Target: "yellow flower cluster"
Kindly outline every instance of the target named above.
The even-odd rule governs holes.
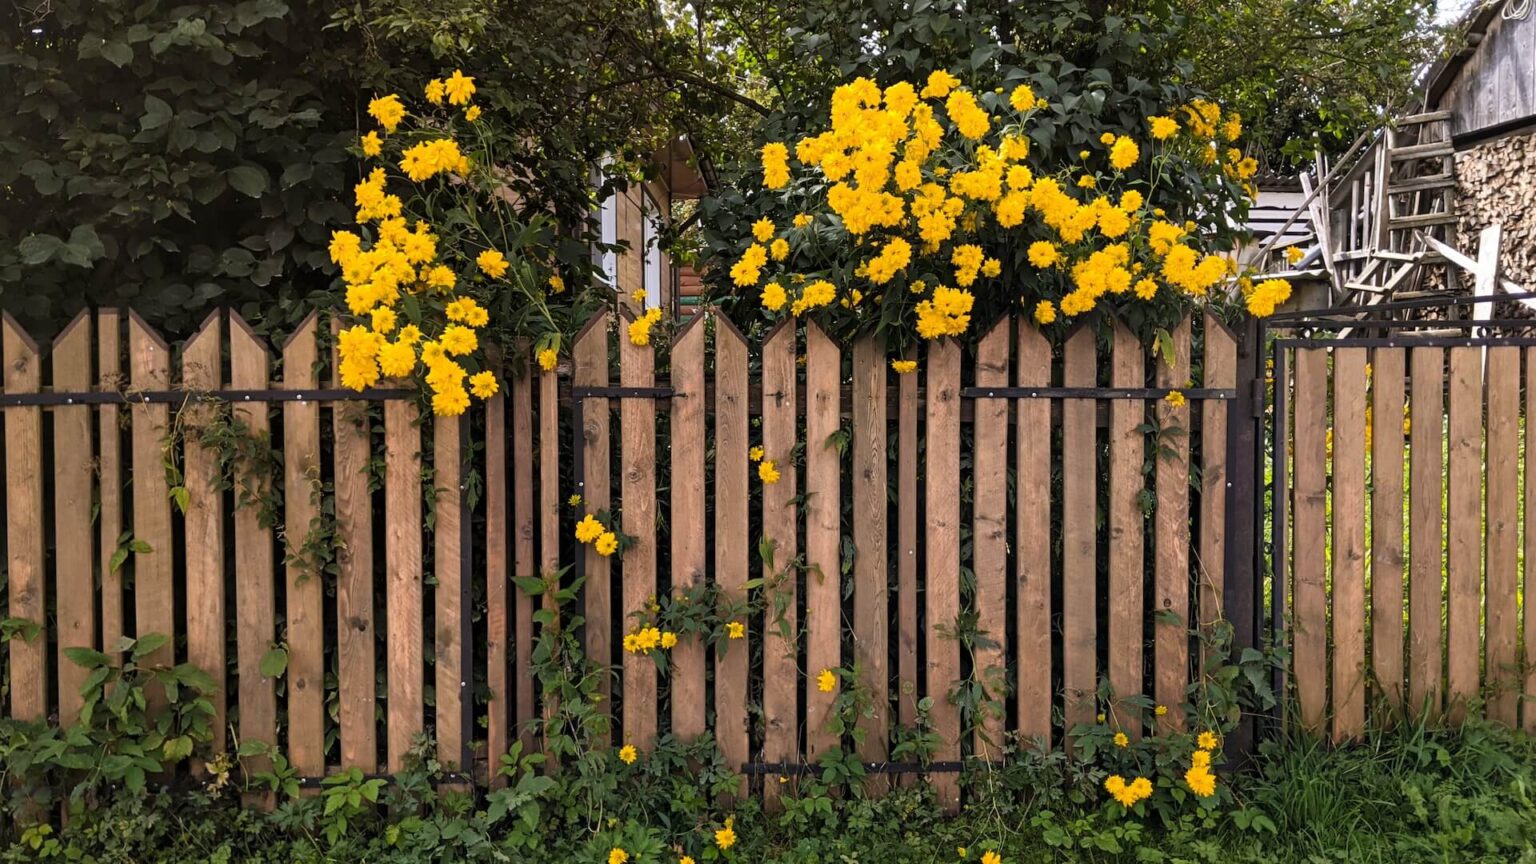
[[[575,538],[581,544],[593,544],[595,550],[604,557],[610,556],[618,549],[618,541],[617,534],[609,529],[592,514],[588,513],[575,527]]]
[[[1107,778],[1104,783],[1105,790],[1122,806],[1128,809],[1152,795],[1153,787],[1149,779],[1145,777],[1137,777],[1128,783],[1121,775],[1116,774]]]
[[[1290,282],[1284,279],[1271,279],[1260,282],[1247,292],[1246,303],[1248,311],[1256,317],[1266,317],[1273,314],[1276,308],[1288,300],[1292,291]]]
[[[629,324],[627,329],[629,341],[635,346],[645,346],[650,344],[651,330],[662,319],[662,310],[658,307],[651,307]]]
[[[469,172],[470,163],[460,150],[458,143],[449,137],[421,142],[407,149],[402,153],[401,168],[408,178],[415,182],[423,182],[440,173],[454,172],[462,176]]]
[[[1197,750],[1191,755],[1191,766],[1184,774],[1185,783],[1197,797],[1208,798],[1215,794],[1216,778],[1211,768],[1212,753],[1219,745],[1219,739],[1213,732],[1203,731],[1197,737]]]
[[[663,631],[655,627],[643,627],[623,636],[623,649],[629,653],[648,653],[659,648],[663,650],[669,650],[676,646],[678,639],[677,633],[669,631]]]

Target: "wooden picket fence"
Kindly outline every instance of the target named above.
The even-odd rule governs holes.
[[[1122,327],[1076,329],[1058,350],[1030,322],[1001,321],[971,350],[945,340],[914,354],[920,372],[895,374],[885,344],[870,336],[843,346],[814,325],[778,327],[755,346],[722,316],[706,309],[660,350],[623,338],[628,311],[599,313],[579,334],[562,369],[547,372],[509,351],[504,390],[464,419],[424,419],[407,391],[339,392],[321,321],[312,316],[274,353],[234,314],[215,314],[176,352],[138,317],[105,310],[80,316],[43,352],[8,318],[4,324],[4,418],[9,615],[43,625],[37,638],[8,642],[10,716],[72,720],[82,676],[61,654],[72,645],[111,649],[123,634],[172,633],[162,659],[193,662],[215,676],[220,735],[280,745],[303,776],[318,777],[339,766],[396,771],[419,732],[434,734],[441,760],[481,779],[519,735],[531,735],[544,710],[531,669],[539,604],[511,580],[570,567],[584,576],[582,641],[591,660],[617,668],[600,704],[614,711],[612,741],[649,748],[659,734],[713,735],[726,760],[770,800],[800,768],[850,740],[826,731],[834,695],[818,690],[819,669],[855,669],[874,706],[857,752],[876,769],[887,762],[896,727],[926,718],[942,743],[929,770],[942,798],[955,802],[960,763],[999,758],[1004,741],[1058,745],[1073,725],[1094,720],[1101,677],[1120,699],[1141,693],[1175,707],[1203,662],[1196,636],[1222,616],[1225,596],[1253,596],[1251,481],[1229,473],[1229,428],[1239,388],[1236,338],[1211,317],[1172,328],[1172,365]],[[763,612],[724,653],[685,638],[662,676],[651,659],[618,648],[630,614],[657,595],[711,580],[732,600],[763,591],[765,541],[783,578],[785,629]],[[240,427],[281,451],[283,494],[269,513],[251,503],[273,479],[237,465],[233,477],[197,428],[225,404]],[[615,510],[634,545],[610,559],[572,541],[572,524],[586,511]],[[998,708],[965,719],[948,694],[961,684],[984,686]],[[302,546],[333,519],[335,566],[316,569]],[[748,457],[755,445],[781,467],[779,483],[761,484]],[[262,661],[280,644],[289,656],[280,678],[262,676]],[[964,646],[954,633],[968,615],[981,637]],[[1119,724],[1141,735],[1136,713],[1109,708]],[[1233,556],[1228,539],[1242,531],[1248,551]]]

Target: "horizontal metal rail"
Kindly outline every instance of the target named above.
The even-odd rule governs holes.
[[[203,391],[187,390],[69,392],[0,393],[0,407],[124,404],[182,404],[196,402],[226,402],[230,403],[283,402],[388,401],[414,398],[419,391],[411,389],[368,389],[360,391],[333,388],[329,389],[283,389]]]
[[[978,399],[1033,399],[1037,398],[1056,399],[1129,399],[1134,400],[1161,399],[1178,392],[1187,399],[1225,400],[1236,399],[1236,389],[1222,388],[1101,388],[1079,387],[968,387],[961,390],[961,398]]]

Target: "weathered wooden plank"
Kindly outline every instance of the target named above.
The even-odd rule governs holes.
[[[889,661],[888,561],[887,420],[887,378],[884,339],[871,335],[859,338],[853,346],[852,411],[852,476],[854,564],[853,623],[853,654],[861,685],[868,694],[872,709],[857,721],[864,737],[858,746],[859,757],[866,762],[884,762],[888,754]],[[886,775],[873,775],[865,783],[866,790],[877,795],[889,787]]]
[[[224,496],[221,488],[217,451],[202,443],[200,431],[218,416],[215,406],[193,399],[184,408],[183,486],[186,490],[184,529],[188,661],[212,677],[217,689],[206,696],[214,707],[212,752],[225,750],[226,693]],[[216,312],[208,316],[197,333],[185,344],[181,357],[181,381],[184,388],[195,391],[214,391],[222,388],[221,315]],[[72,452],[60,446],[57,452]],[[61,588],[60,603],[65,601]]]
[[[1373,676],[1385,704],[1394,712],[1402,708],[1404,675],[1404,460],[1405,354],[1403,348],[1376,348],[1372,354],[1371,513],[1371,652]]]
[[[1536,348],[1525,348],[1524,352],[1525,368],[1524,465],[1524,527],[1522,612],[1524,687],[1521,712],[1522,729],[1528,733],[1536,733],[1536,505],[1536,457]]]
[[[1318,734],[1324,729],[1327,700],[1327,632],[1325,554],[1326,445],[1328,380],[1326,349],[1296,349],[1295,353],[1294,476],[1293,494],[1292,613],[1293,677],[1302,728]]]
[[[1045,399],[1020,400],[1016,406],[1016,522],[1015,587],[1017,696],[1016,711],[1019,735],[1023,740],[1037,742],[1041,749],[1049,749],[1052,737],[1052,626],[1051,603],[1052,582],[1051,549],[1051,404]],[[1029,323],[1021,322],[1017,335],[1016,385],[1024,387],[1050,384],[1052,349],[1043,335]]]
[[[1479,696],[1481,653],[1481,620],[1482,456],[1483,410],[1482,387],[1482,348],[1459,347],[1451,349],[1449,386],[1447,527],[1449,540],[1447,555],[1447,646],[1448,718],[1454,723],[1464,718],[1469,702]]]
[[[41,407],[9,407],[4,413],[7,544],[8,616],[34,625],[33,633],[9,641],[10,701],[8,716],[27,721],[44,720],[49,714],[49,677],[47,619],[47,599],[44,558]],[[4,390],[5,394],[38,393],[42,381],[39,347],[7,312],[3,315]],[[158,624],[169,617],[169,564],[162,587],[158,568],[151,568],[144,590],[149,597],[140,606],[151,612],[151,622]],[[156,530],[151,536],[163,543],[159,558],[170,562],[168,512],[163,536]],[[163,472],[159,472],[160,488],[164,488]],[[165,603],[165,615],[160,615],[160,602]]]
[[[792,457],[797,441],[797,399],[796,335],[793,321],[775,328],[762,347],[762,430],[765,461],[773,462],[781,478],[775,483],[762,483],[763,536],[772,549],[771,563],[763,574],[765,600],[763,665],[764,760],[771,763],[797,763],[799,759],[797,708],[800,674],[796,654],[800,635],[797,617],[797,574],[793,563],[798,556],[796,499],[798,474]],[[764,780],[763,795],[770,807],[776,806],[781,786],[771,775]]]
[[[842,618],[841,611],[841,469],[839,452],[834,437],[840,428],[840,396],[841,354],[838,347],[818,326],[811,322],[806,328],[806,499],[804,505],[807,566],[805,581],[806,678],[805,687],[807,759],[816,763],[822,754],[839,746],[838,736],[827,729],[838,691],[821,692],[814,678],[823,670],[834,670],[842,666],[841,649]]]
[[[749,432],[748,351],[745,339],[725,316],[712,313],[715,326],[714,364],[715,482],[715,578],[725,605],[741,608],[746,602],[751,546],[748,536],[750,488],[748,470]],[[742,637],[725,641],[715,655],[715,735],[728,768],[738,772],[749,759],[748,706],[750,658],[749,623],[744,616],[731,622],[740,624]],[[745,794],[747,785],[744,778],[737,792]]]
[[[117,404],[107,403],[96,408],[99,429],[98,478],[98,567],[101,574],[101,625],[103,650],[115,659],[118,655],[115,648],[125,634],[123,580],[122,569],[110,566],[124,527],[122,438],[121,409]],[[127,382],[122,371],[121,316],[116,309],[102,309],[97,312],[97,347],[98,389],[104,392],[115,392],[126,388]]]
[[[1435,720],[1442,711],[1442,617],[1443,613],[1442,518],[1445,351],[1441,348],[1415,347],[1411,353],[1412,374],[1410,413],[1410,518],[1409,693],[1410,707],[1416,715]]]
[[[932,699],[930,718],[938,740],[933,757],[938,761],[957,761],[961,755],[960,719],[957,705],[950,698],[951,690],[961,678],[960,648],[953,636],[960,612],[960,496],[959,483],[960,397],[960,347],[953,340],[930,343],[927,354],[925,497],[926,534],[924,579],[926,667],[925,695]],[[929,777],[939,805],[951,812],[959,805],[957,777],[950,772]]]
[[[424,711],[422,544],[421,435],[418,423],[419,410],[414,400],[389,400],[384,403],[385,446],[386,676],[388,687],[386,722],[386,763],[390,772],[402,771],[414,738],[423,731]]]
[[[1486,562],[1485,628],[1486,632],[1485,681],[1487,718],[1511,728],[1516,727],[1519,689],[1517,658],[1518,638],[1518,544],[1519,466],[1514,454],[1518,453],[1520,401],[1520,348],[1505,346],[1488,348],[1487,359]]]
[[[135,635],[163,634],[171,640],[143,660],[151,664],[172,664],[176,639],[174,600],[171,506],[164,464],[164,448],[169,431],[169,405],[135,404],[130,410],[132,420],[133,480],[132,485],[134,542],[147,544],[149,551],[134,552]],[[131,384],[138,389],[163,390],[169,386],[170,347],[140,318],[132,312],[128,318]],[[163,692],[152,690],[151,705],[163,704]],[[23,451],[8,447],[8,459],[24,459]],[[14,568],[11,573],[13,593],[21,583]],[[8,370],[14,370],[15,364],[7,363]]]
[[[583,397],[579,420],[582,451],[582,481],[578,493],[582,495],[581,515],[602,513],[612,507],[611,458],[611,401],[602,397]],[[585,651],[591,661],[605,667],[615,665],[613,638],[613,558],[599,554],[593,543],[584,545],[581,550],[586,581],[583,586]],[[610,384],[609,357],[613,315],[605,308],[592,316],[578,334],[573,344],[572,384],[576,387],[602,387]],[[602,701],[598,709],[606,712],[612,709],[612,675],[602,675],[598,681],[598,692]],[[599,745],[609,742],[608,730],[594,730]]]
[[[622,614],[626,616],[651,602],[657,591],[656,546],[656,400],[628,398],[621,403],[620,423],[622,476],[621,495],[623,532],[635,539],[624,555],[622,563]],[[657,673],[654,661],[644,654],[625,652],[623,660],[623,733],[627,742],[647,751],[653,747],[658,725]],[[636,345],[624,335],[619,340],[620,382],[624,387],[650,387],[654,385],[654,347]]]
[[[1212,635],[1217,624],[1225,618],[1222,604],[1226,581],[1225,567],[1227,526],[1226,522],[1227,492],[1230,485],[1227,466],[1227,420],[1233,404],[1229,401],[1212,399],[1201,402],[1201,474],[1199,559],[1196,570],[1199,581],[1197,618],[1202,634]],[[1204,387],[1232,389],[1237,387],[1237,344],[1233,333],[1213,314],[1204,315]],[[1213,650],[1201,657],[1201,668],[1220,663],[1224,658]]]
[[[59,725],[69,727],[78,717],[87,670],[66,658],[65,650],[72,647],[97,648],[92,524],[93,489],[91,408],[83,405],[55,406],[53,413],[54,491],[54,540],[56,571]],[[92,346],[90,313],[84,310],[55,338],[51,354],[52,382],[54,393],[84,393],[90,391]],[[208,695],[216,711],[214,748],[222,749],[223,694],[219,692]],[[223,662],[213,668],[200,664],[222,684]],[[192,565],[188,561],[188,601],[193,602]],[[204,647],[189,631],[189,659],[195,647]],[[223,658],[221,637],[218,658]],[[216,619],[222,624],[222,609]]]
[[[1146,421],[1146,404],[1141,400],[1112,400],[1109,405],[1108,591],[1108,679],[1117,700],[1111,716],[1115,726],[1134,739],[1142,732],[1141,710],[1125,701],[1144,692],[1144,626],[1145,519],[1141,500],[1145,489],[1146,435],[1140,428]],[[1111,382],[1114,387],[1138,388],[1145,386],[1144,350],[1140,340],[1122,323],[1115,321],[1113,335]]]
[[[462,581],[468,574],[463,573],[462,524],[464,468],[462,458],[462,423],[459,417],[435,417],[433,427],[433,478],[435,498],[435,517],[433,527],[434,563],[434,637],[433,641],[435,708],[435,729],[439,761],[446,765],[468,768],[463,763],[465,697],[470,691],[462,673]]]
[[[1097,640],[1096,543],[1097,462],[1094,402],[1089,399],[1068,399],[1062,403],[1063,426],[1062,595],[1064,718],[1067,733],[1080,724],[1093,724],[1096,713],[1095,696],[1097,684],[1096,644]],[[1096,333],[1091,327],[1081,327],[1067,340],[1064,350],[1064,386],[1090,388],[1096,384]]]
[[[285,489],[284,506],[286,632],[289,655],[287,674],[289,761],[305,777],[325,773],[324,575],[320,549],[311,548],[310,532],[319,527],[321,498],[323,493],[319,448],[319,403],[307,399],[282,404]],[[281,385],[284,389],[313,389],[318,386],[318,314],[313,312],[296,328],[283,347],[283,373]]]
[[[920,539],[918,519],[918,419],[921,403],[918,393],[918,375],[914,373],[898,377],[898,415],[897,540],[898,544],[896,625],[898,686],[897,695],[898,721],[907,727],[916,722],[920,672],[917,659],[918,639],[917,549]]]
[[[986,399],[975,402],[973,468],[973,565],[978,638],[974,654],[975,674],[990,698],[980,711],[973,743],[973,753],[989,762],[1001,758],[1007,695],[1007,621],[1008,435],[1009,401],[1004,399]],[[1001,319],[976,347],[975,387],[1008,387],[1012,335],[1010,319]]]
[[[277,706],[274,679],[261,675],[261,662],[276,640],[274,549],[271,525],[264,524],[260,501],[269,493],[273,479],[264,467],[241,462],[233,466],[235,493],[235,559],[234,563],[237,673],[237,703],[239,707],[238,740],[277,744]],[[267,389],[270,359],[266,346],[239,314],[230,312],[230,386],[236,389]],[[269,403],[239,403],[232,406],[232,421],[250,435],[265,441],[270,432]]]
[[[533,403],[535,375],[530,364],[513,377],[511,385],[512,514],[514,530],[512,575],[516,577],[536,577],[542,572],[536,552],[536,521],[534,475],[535,453]],[[534,675],[529,674],[535,637],[532,596],[513,585],[513,678],[516,683],[513,716],[517,735],[528,752],[535,746],[531,725],[539,715]],[[533,362],[531,352],[525,349],[521,353],[525,362]]]
[[[559,484],[560,435],[558,385],[558,372],[550,370],[538,372],[539,551],[540,574],[554,582],[560,569],[560,511],[563,498]],[[558,694],[546,692],[543,696],[542,710],[546,724],[553,722],[559,707]],[[563,628],[564,624],[552,591],[545,591],[541,608],[555,616],[555,628]],[[546,770],[554,770],[553,761],[546,764]]]
[[[1165,399],[1156,404],[1157,425],[1165,433],[1159,445],[1163,451],[1156,460],[1154,647],[1154,690],[1156,701],[1169,709],[1159,722],[1174,729],[1182,728],[1185,712],[1180,710],[1189,676],[1189,634],[1191,627],[1189,611],[1189,457],[1192,409],[1186,404],[1177,405]],[[1157,361],[1157,380],[1160,387],[1179,388],[1187,386],[1190,374],[1190,320],[1184,319],[1172,332],[1174,364]],[[1177,428],[1181,433],[1167,434]]]
[[[500,758],[510,750],[511,706],[509,641],[512,635],[508,604],[509,574],[509,515],[507,447],[507,388],[510,384],[499,351],[491,351],[489,366],[503,386],[486,402],[485,443],[485,484],[486,528],[484,542],[486,561],[487,686],[490,691],[486,706],[487,730],[487,756],[491,786],[499,788],[507,779],[498,775]]]
[[[1365,378],[1366,350],[1358,347],[1342,347],[1333,351],[1334,417],[1333,421],[1332,582],[1332,732],[1335,743],[1354,739],[1364,733],[1365,715],[1365,498]]]
[[[372,448],[368,402],[344,401],[332,404],[335,514],[338,544],[336,593],[338,676],[338,720],[340,728],[340,756],[342,767],[356,767],[368,774],[377,771],[376,632],[374,581],[373,505],[371,487]],[[332,339],[331,386],[339,386],[339,359]],[[340,327],[332,320],[333,337]]]
[[[705,473],[706,436],[705,333],[702,316],[695,316],[674,338],[671,360],[671,470],[670,474],[672,542],[671,561],[673,596],[701,590],[707,581]],[[693,740],[706,731],[706,654],[704,642],[695,634],[685,634],[671,652],[670,686],[672,733],[684,740]]]

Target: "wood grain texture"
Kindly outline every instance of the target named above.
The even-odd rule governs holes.
[[[285,489],[284,504],[284,543],[286,590],[286,641],[288,645],[287,696],[289,755],[291,764],[305,777],[325,773],[325,676],[324,575],[316,551],[305,548],[311,528],[318,525],[323,488],[320,461],[319,403],[309,400],[282,403]],[[318,314],[312,312],[294,331],[282,349],[283,371],[281,386],[285,389],[312,389],[318,386]]]
[[[1182,429],[1182,434],[1166,435],[1160,443],[1163,452],[1156,459],[1154,643],[1154,692],[1157,703],[1170,709],[1158,722],[1159,727],[1182,728],[1185,712],[1180,709],[1189,677],[1190,590],[1189,455],[1194,407],[1160,400],[1155,409],[1159,429]],[[1171,331],[1174,354],[1172,366],[1158,358],[1156,380],[1161,388],[1184,388],[1190,378],[1191,324],[1187,318]]]
[[[433,655],[435,699],[435,728],[439,761],[446,765],[463,767],[463,724],[466,697],[471,693],[463,674],[462,651],[462,580],[469,575],[463,572],[462,526],[463,514],[463,427],[459,417],[435,417],[433,429],[433,478],[435,498],[435,516],[433,531],[435,586],[434,590]]]
[[[656,400],[641,398],[625,398],[620,405],[621,447],[621,499],[623,532],[636,540],[625,552],[621,563],[622,583],[621,612],[625,616],[650,604],[657,591],[656,542],[657,511],[656,494]],[[643,653],[623,653],[623,732],[626,741],[647,752],[654,746],[658,725],[658,681],[655,662]],[[637,346],[622,334],[619,341],[620,383],[627,387],[650,387],[655,384],[653,346]],[[621,319],[621,329],[627,330],[627,319]]]
[[[1373,350],[1371,381],[1371,550],[1371,642],[1372,676],[1383,702],[1394,714],[1403,707],[1404,665],[1404,471],[1405,439],[1402,420],[1405,406],[1405,349],[1388,347]]]
[[[1326,451],[1328,377],[1326,349],[1296,349],[1295,354],[1295,400],[1293,458],[1294,462],[1292,538],[1292,634],[1293,672],[1300,723],[1305,730],[1319,734],[1325,727],[1327,700],[1327,634],[1326,555],[1325,551]]]
[[[1440,348],[1416,347],[1411,350],[1412,375],[1410,413],[1410,518],[1409,693],[1409,703],[1414,716],[1434,720],[1441,715],[1443,694],[1442,630],[1443,598],[1442,540],[1443,536],[1443,462],[1445,350]]]
[[[1524,679],[1521,719],[1522,729],[1529,734],[1536,731],[1536,505],[1536,446],[1536,348],[1525,348],[1524,353],[1525,374],[1524,473],[1524,530],[1522,604],[1522,635]]]
[[[53,408],[53,461],[54,541],[56,572],[58,705],[59,724],[66,727],[76,722],[82,702],[81,689],[89,674],[86,669],[70,661],[64,652],[71,647],[99,648],[96,636],[96,598],[93,554],[93,473],[92,410],[86,405],[63,405]],[[91,314],[84,310],[55,339],[50,353],[54,393],[87,393],[91,388]],[[222,641],[220,637],[217,667],[198,663],[219,681],[220,691],[207,695],[216,711],[214,748],[223,749]],[[189,606],[193,595],[190,559],[188,563]],[[208,617],[222,625],[223,618],[221,609]],[[196,641],[189,630],[189,660]]]
[[[132,557],[135,612],[135,635],[162,634],[169,637],[167,644],[140,662],[172,665],[177,637],[173,567],[174,555],[169,489],[164,468],[164,445],[169,432],[169,405],[141,404],[131,406],[133,467],[132,480],[133,540],[147,544],[150,551],[135,552]],[[135,389],[162,390],[169,388],[170,351],[165,341],[136,314],[129,313],[129,350],[130,380]],[[151,688],[150,708],[164,707],[162,690]],[[21,451],[8,447],[7,460],[19,460]],[[13,595],[19,583],[17,570],[11,572]]]
[[[558,584],[557,575],[560,569],[560,530],[562,497],[559,482],[560,438],[558,371],[539,371],[538,376],[538,477],[539,571],[546,579]],[[542,712],[546,723],[551,722],[559,709],[558,694],[542,693]],[[563,627],[558,606],[551,591],[546,591],[542,600],[542,609],[555,616],[555,627]],[[546,765],[546,770],[553,770],[555,763],[551,759]]]
[[[961,676],[960,650],[954,637],[960,612],[960,502],[959,475],[961,351],[953,340],[930,343],[927,353],[925,496],[926,533],[924,578],[926,667],[925,694],[933,700],[930,716],[938,742],[932,757],[938,761],[957,761],[961,754],[959,709],[949,696]],[[959,806],[958,778],[952,773],[930,775],[938,805],[949,813]]]
[[[671,360],[671,385],[675,395],[668,401],[671,414],[670,436],[671,468],[671,583],[674,597],[704,590],[708,578],[705,482],[706,437],[705,332],[702,316],[695,316],[674,339]],[[671,733],[690,742],[707,731],[706,649],[703,642],[697,634],[685,634],[670,653]]]
[[[270,490],[273,479],[259,466],[240,464],[234,466],[235,598],[238,721],[238,740],[277,744],[277,703],[274,679],[261,676],[261,661],[277,640],[274,556],[272,529],[262,524],[259,501]],[[267,348],[237,313],[230,313],[230,387],[237,389],[266,389],[269,379],[270,357]],[[231,407],[233,421],[253,436],[264,437],[270,434],[268,403],[238,403]]]
[[[1354,740],[1365,732],[1365,460],[1366,350],[1358,347],[1341,347],[1333,351],[1334,415],[1333,419],[1331,599],[1332,617],[1332,734],[1335,742]]]
[[[110,566],[124,527],[124,486],[122,445],[123,437],[121,406],[109,403],[96,407],[99,447],[97,459],[98,499],[98,569],[101,575],[101,624],[103,649],[116,660],[119,656],[115,648],[125,634],[123,569]],[[122,343],[122,316],[116,309],[102,309],[97,312],[97,345],[98,391],[117,392],[127,388],[128,382],[123,372]]]
[[[583,499],[579,515],[602,513],[612,507],[612,487],[610,465],[612,455],[611,424],[612,404],[608,398],[587,397],[582,400],[579,434],[582,446],[582,483],[578,491]],[[580,548],[586,580],[583,589],[584,614],[586,621],[584,640],[587,657],[599,665],[610,666],[620,661],[614,655],[613,633],[616,626],[623,630],[624,622],[613,622],[613,559],[599,554],[593,544],[585,544]],[[610,341],[613,317],[606,309],[594,314],[574,340],[572,382],[575,387],[599,387],[610,385]],[[612,708],[612,676],[599,676],[598,689],[605,711]],[[609,742],[607,730],[596,731],[598,743]]]
[[[1067,733],[1080,724],[1093,724],[1097,712],[1095,696],[1098,678],[1096,654],[1097,634],[1097,489],[1096,402],[1091,399],[1067,399],[1062,403],[1063,443],[1061,470],[1063,481],[1062,538],[1062,599],[1064,718]],[[1068,338],[1064,350],[1064,386],[1090,389],[1096,382],[1096,332],[1084,326]]]
[[[1227,577],[1225,572],[1227,495],[1231,485],[1227,469],[1228,417],[1236,404],[1229,400],[1210,399],[1201,402],[1201,476],[1199,554],[1196,571],[1199,584],[1197,618],[1202,635],[1213,636],[1216,627],[1225,617],[1222,605]],[[1237,387],[1237,342],[1231,331],[1213,314],[1204,315],[1204,386],[1208,388],[1233,389]],[[1225,658],[1213,649],[1201,657],[1201,669],[1221,663]]]
[[[341,764],[356,767],[368,774],[378,770],[377,735],[376,633],[373,524],[374,519],[370,472],[373,453],[368,402],[343,400],[332,404],[334,474],[333,478],[338,546],[336,588],[338,693]],[[339,359],[332,339],[331,386],[339,387]],[[339,328],[334,319],[331,324],[333,336]]]
[[[974,657],[975,677],[989,694],[973,735],[972,753],[990,762],[1002,757],[1006,702],[1010,692],[1007,677],[1007,594],[1009,400],[1001,398],[974,401],[973,502],[973,569],[975,580],[974,600],[978,635]],[[1010,319],[1001,319],[975,348],[975,387],[1008,387],[1012,336]]]
[[[1016,707],[1018,733],[1023,741],[1036,742],[1042,750],[1050,749],[1052,738],[1052,574],[1051,487],[1052,430],[1050,401],[1042,399],[1024,399],[1016,403],[1016,501],[1015,606],[1017,641],[1015,663],[1018,677]],[[1050,384],[1052,357],[1050,344],[1036,328],[1025,322],[1018,329],[1015,386],[1045,386]]]
[[[8,407],[4,412],[8,616],[36,626],[30,637],[9,640],[10,700],[8,716],[27,721],[44,720],[49,714],[49,684],[47,598],[44,563],[42,429],[41,407]],[[7,312],[0,327],[3,332],[4,390],[6,394],[36,393],[41,385],[40,351],[30,337]],[[147,524],[151,538],[161,543],[160,559],[167,563],[162,581],[159,568],[151,566],[140,609],[151,613],[150,621],[169,626],[169,513],[162,523]],[[170,653],[161,650],[159,659],[165,660]]]
[[[536,522],[534,468],[536,456],[533,413],[534,367],[528,366],[511,381],[511,433],[513,546],[512,575],[516,577],[536,577],[542,572],[536,550]],[[529,753],[535,745],[531,725],[539,715],[534,677],[530,672],[535,634],[532,596],[513,585],[513,626],[512,677],[515,682],[515,699],[512,713],[517,736]],[[523,360],[532,363],[531,350],[523,350]]]
[[[801,676],[796,654],[800,636],[797,613],[798,577],[792,563],[798,555],[796,498],[797,474],[792,455],[797,442],[797,398],[796,335],[794,326],[779,325],[766,340],[762,349],[762,438],[766,461],[773,461],[781,476],[777,483],[762,483],[763,536],[773,549],[772,566],[764,571],[763,673],[764,761],[775,763],[795,763],[800,760],[797,709]],[[773,775],[764,779],[763,794],[767,807],[776,807],[781,785]]]
[[[388,687],[386,733],[386,762],[390,773],[401,771],[416,736],[422,732],[424,723],[423,694],[424,684],[423,635],[421,433],[418,423],[420,411],[412,400],[389,400],[384,403],[385,448],[386,676]]]
[[[487,758],[492,788],[505,786],[506,778],[496,775],[500,758],[510,749],[511,731],[510,642],[512,635],[508,602],[510,579],[508,438],[507,433],[507,389],[510,385],[500,351],[490,353],[490,366],[502,387],[485,403],[485,525],[484,552],[486,563],[486,653],[488,698],[485,705],[487,732]]]
[[[1486,586],[1484,621],[1486,635],[1484,692],[1487,718],[1512,729],[1517,725],[1520,686],[1517,654],[1519,635],[1518,609],[1519,527],[1519,464],[1517,458],[1520,415],[1520,348],[1511,346],[1490,347],[1487,354],[1486,489],[1485,541],[1486,545]]]
[[[921,403],[918,393],[918,374],[898,375],[898,398],[897,539],[898,543],[896,641],[898,681],[897,698],[898,721],[907,727],[916,722],[920,671],[918,667],[918,632],[917,551],[921,536],[918,518],[919,418]]]
[[[714,360],[715,527],[714,574],[724,604],[743,609],[748,598],[747,586],[752,550],[748,537],[750,485],[748,471],[748,451],[750,447],[747,343],[738,330],[722,315],[711,313],[716,326]],[[715,652],[715,735],[729,770],[738,772],[749,759],[748,708],[751,624],[743,616],[737,620],[743,625],[743,638],[729,639]],[[743,775],[737,795],[746,795],[748,785]]]
[[[1145,518],[1141,503],[1146,483],[1143,468],[1148,458],[1146,432],[1138,428],[1146,424],[1147,408],[1145,401],[1124,399],[1109,402],[1108,555],[1108,679],[1116,698],[1112,717],[1115,727],[1135,739],[1141,735],[1141,709],[1125,701],[1144,692],[1145,548]],[[1111,383],[1114,387],[1138,388],[1146,386],[1144,350],[1141,341],[1123,323],[1116,321],[1113,332]]]
[[[212,753],[225,751],[227,698],[226,694],[225,505],[216,450],[201,443],[199,430],[205,428],[217,415],[214,405],[194,400],[186,404],[183,461],[183,484],[187,492],[184,531],[188,661],[212,677],[218,690],[206,695],[214,707]],[[206,392],[222,389],[221,315],[210,314],[196,334],[184,344],[181,357],[181,383],[186,390]]]
[[[841,640],[843,625],[841,610],[841,461],[834,437],[840,428],[841,354],[837,344],[813,323],[806,325],[806,431],[805,444],[806,498],[804,509],[807,562],[805,581],[806,680],[805,688],[807,760],[815,764],[825,752],[839,747],[839,738],[827,727],[841,685],[831,692],[821,692],[814,677],[824,670],[842,667]]]
[[[858,746],[859,758],[870,763],[887,759],[890,689],[888,544],[889,540],[888,489],[887,369],[885,343],[881,337],[870,335],[859,338],[853,345],[852,412],[852,471],[853,541],[855,546],[852,641],[855,664],[860,673],[860,684],[868,693],[872,709],[857,721],[865,736]],[[886,775],[873,775],[864,782],[866,791],[877,795],[890,787]]]
[[[1447,553],[1447,718],[1454,723],[1464,719],[1470,701],[1479,695],[1481,656],[1481,572],[1483,441],[1482,348],[1459,347],[1450,349],[1447,522],[1449,543]]]

